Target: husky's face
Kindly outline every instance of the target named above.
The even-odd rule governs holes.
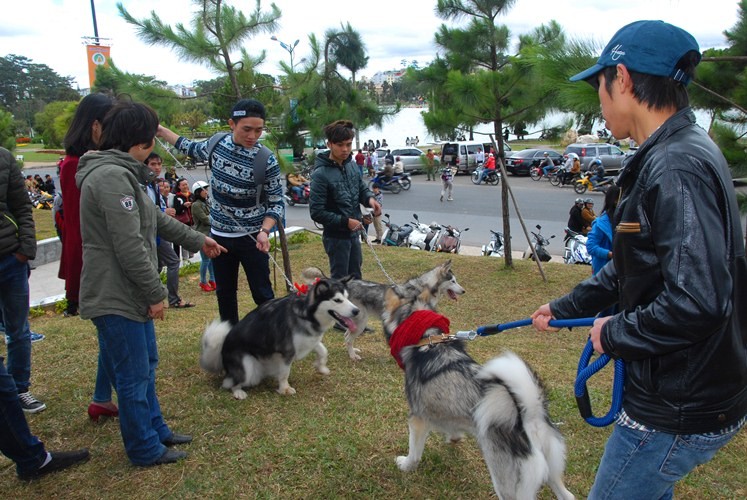
[[[439,294],[446,294],[451,300],[457,300],[460,295],[464,294],[466,290],[457,282],[456,278],[451,269],[451,260],[449,260],[437,268],[439,287],[438,285]]]
[[[360,311],[348,298],[348,292],[345,285],[349,279],[347,278],[341,281],[330,279],[324,279],[315,284],[309,293],[312,303],[316,305],[316,310],[313,315],[319,323],[323,325],[330,325],[337,321],[350,330],[356,330],[356,324],[352,318],[358,315]]]

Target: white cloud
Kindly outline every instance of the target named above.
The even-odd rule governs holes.
[[[295,52],[296,62],[308,55],[308,34],[315,33],[320,40],[325,30],[348,22],[363,35],[369,54],[369,66],[360,74],[371,75],[376,71],[400,68],[400,59],[417,59],[421,64],[433,59],[437,50],[432,36],[443,21],[434,14],[435,0],[379,0],[365,3],[339,0],[274,0],[283,13],[277,37],[286,42],[301,40]],[[690,31],[704,48],[725,45],[723,32],[736,22],[737,0],[629,0],[625,2],[601,2],[597,0],[520,0],[498,21],[508,25],[515,36],[555,18],[570,36],[594,39],[602,45],[623,25],[638,19],[662,19]],[[93,35],[89,0],[36,0],[29,3],[0,28],[0,55],[17,54],[47,65],[62,75],[75,77],[80,87],[88,87],[85,50],[81,37]],[[170,83],[189,83],[194,80],[215,77],[208,69],[191,63],[181,62],[169,49],[144,45],[138,38],[134,28],[119,17],[114,1],[98,0],[96,4],[99,36],[111,39],[113,60],[125,71],[155,76]],[[194,5],[190,0],[122,0],[128,10],[137,18],[148,17],[153,8],[166,23],[189,23]],[[279,60],[288,61],[288,53],[265,34],[248,41],[247,48],[250,52],[267,51],[267,60],[260,70],[277,75]],[[248,10],[254,7],[254,2],[229,0],[232,5]],[[270,3],[263,0],[264,10]]]

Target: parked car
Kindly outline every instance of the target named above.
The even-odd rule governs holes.
[[[398,146],[396,147],[388,146],[375,150],[379,161],[379,168],[383,168],[384,164],[384,159],[389,149],[395,160],[398,156],[403,163],[405,172],[421,171],[425,169],[425,151],[413,146]],[[441,162],[437,156],[434,159],[434,166],[437,168]]]
[[[544,154],[546,151],[555,165],[561,165],[564,161],[564,157],[552,149],[543,149],[531,148],[519,151],[513,151],[506,156],[505,162],[507,171],[514,175],[529,175],[530,168],[534,166],[539,166],[544,158]]]
[[[473,172],[477,166],[477,162],[476,157],[478,150],[482,150],[485,155],[492,149],[492,143],[483,143],[476,141],[458,141],[456,142],[447,142],[442,144],[441,149],[441,163],[449,165],[456,168],[457,173],[462,172],[469,174]],[[504,152],[512,151],[510,147],[504,140]]]
[[[607,175],[617,175],[622,166],[623,160],[628,155],[615,145],[604,143],[575,143],[566,147],[565,154],[574,153],[578,155],[581,162],[581,167],[582,171],[587,171],[591,161],[597,158],[601,160]]]

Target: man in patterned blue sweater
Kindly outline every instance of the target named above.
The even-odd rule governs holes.
[[[275,297],[269,277],[269,235],[276,222],[284,219],[284,207],[280,169],[274,154],[267,156],[264,181],[260,187],[255,181],[255,158],[261,157],[261,146],[258,141],[264,129],[265,109],[261,103],[252,99],[242,99],[233,108],[228,123],[232,132],[219,139],[210,152],[208,146],[212,141],[193,142],[159,125],[158,136],[175,146],[179,151],[199,161],[208,161],[211,165],[209,205],[212,237],[228,250],[213,261],[217,288],[216,292],[221,320],[236,324],[239,319],[237,299],[238,273],[239,263],[244,268],[254,302],[258,305]]]

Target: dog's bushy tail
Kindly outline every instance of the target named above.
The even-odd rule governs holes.
[[[547,403],[544,389],[538,377],[527,364],[512,352],[507,352],[482,366],[478,376],[485,384],[485,393],[474,413],[478,439],[496,491],[499,495],[508,498],[535,498],[543,483],[548,481],[561,499],[573,497],[562,485],[562,476],[565,465],[565,446],[561,435],[550,423],[546,410]]]
[[[205,370],[212,373],[221,373],[223,370],[222,355],[222,349],[225,339],[232,327],[230,322],[222,322],[215,320],[207,326],[202,338],[200,360],[200,366]]]

